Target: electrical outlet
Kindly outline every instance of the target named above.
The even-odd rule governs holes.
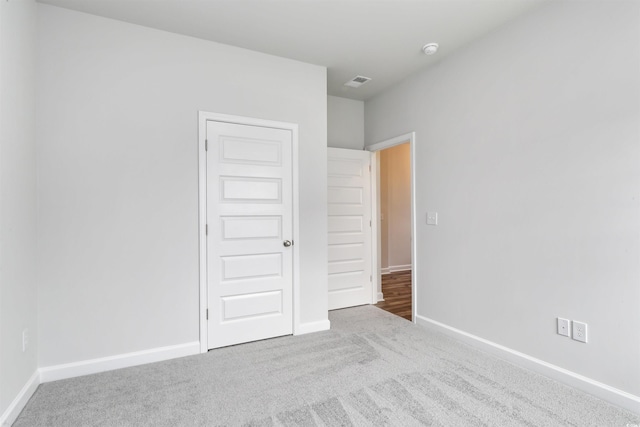
[[[438,213],[436,212],[427,212],[427,224],[430,225],[438,225]]]
[[[587,343],[588,334],[587,333],[587,324],[582,322],[574,321],[572,323],[573,328],[572,329],[572,338],[577,341],[584,342],[582,343]]]
[[[557,334],[568,337],[570,336],[570,321],[567,319],[557,317]]]
[[[27,350],[29,342],[29,333],[28,329],[24,329],[22,333],[22,351],[25,352]]]

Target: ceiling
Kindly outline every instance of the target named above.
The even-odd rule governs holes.
[[[325,66],[328,68],[328,94],[352,99],[367,100],[420,69],[430,66],[470,42],[549,0],[282,0],[38,0],[41,2],[141,25]],[[344,83],[357,75],[363,75],[373,79],[358,89],[345,87]],[[422,53],[421,47],[428,42],[438,42],[441,48],[435,56],[427,56]]]

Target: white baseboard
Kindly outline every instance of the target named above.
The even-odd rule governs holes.
[[[408,265],[402,265],[392,266],[381,268],[381,275],[391,274],[392,273],[404,271],[412,270],[412,265],[410,264],[406,264]]]
[[[404,265],[388,266],[390,273],[405,271],[409,271],[412,270],[412,266],[411,264],[408,264]]]
[[[420,315],[416,315],[417,324],[436,330],[503,359],[551,378],[638,414],[640,414],[640,397],[589,378],[571,371],[482,338]]]
[[[297,329],[293,335],[301,335],[309,333],[324,331],[330,329],[330,322],[327,318],[326,320],[304,323],[299,324]]]
[[[378,302],[383,301],[384,301],[384,297],[382,292],[378,292],[377,295],[377,300]]]
[[[0,426],[10,426],[17,418],[35,392],[40,383],[40,375],[38,370],[36,370],[24,386],[5,411],[0,418]]]
[[[39,370],[41,383],[86,375],[150,363],[162,361],[191,355],[200,354],[200,341],[188,343],[123,354],[107,357],[40,368]]]

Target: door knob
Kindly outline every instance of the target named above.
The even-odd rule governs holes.
[[[292,244],[292,242],[288,240],[285,240],[283,243],[284,247],[290,247]]]

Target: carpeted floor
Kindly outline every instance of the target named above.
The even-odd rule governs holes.
[[[372,425],[407,426],[422,425],[445,426],[622,426],[640,424],[640,417],[559,383],[515,366],[371,306],[365,306],[330,312],[332,331],[294,337],[290,336],[215,350],[205,354],[50,383],[42,384],[14,425],[19,426],[210,426],[216,425],[287,426],[367,426]]]

